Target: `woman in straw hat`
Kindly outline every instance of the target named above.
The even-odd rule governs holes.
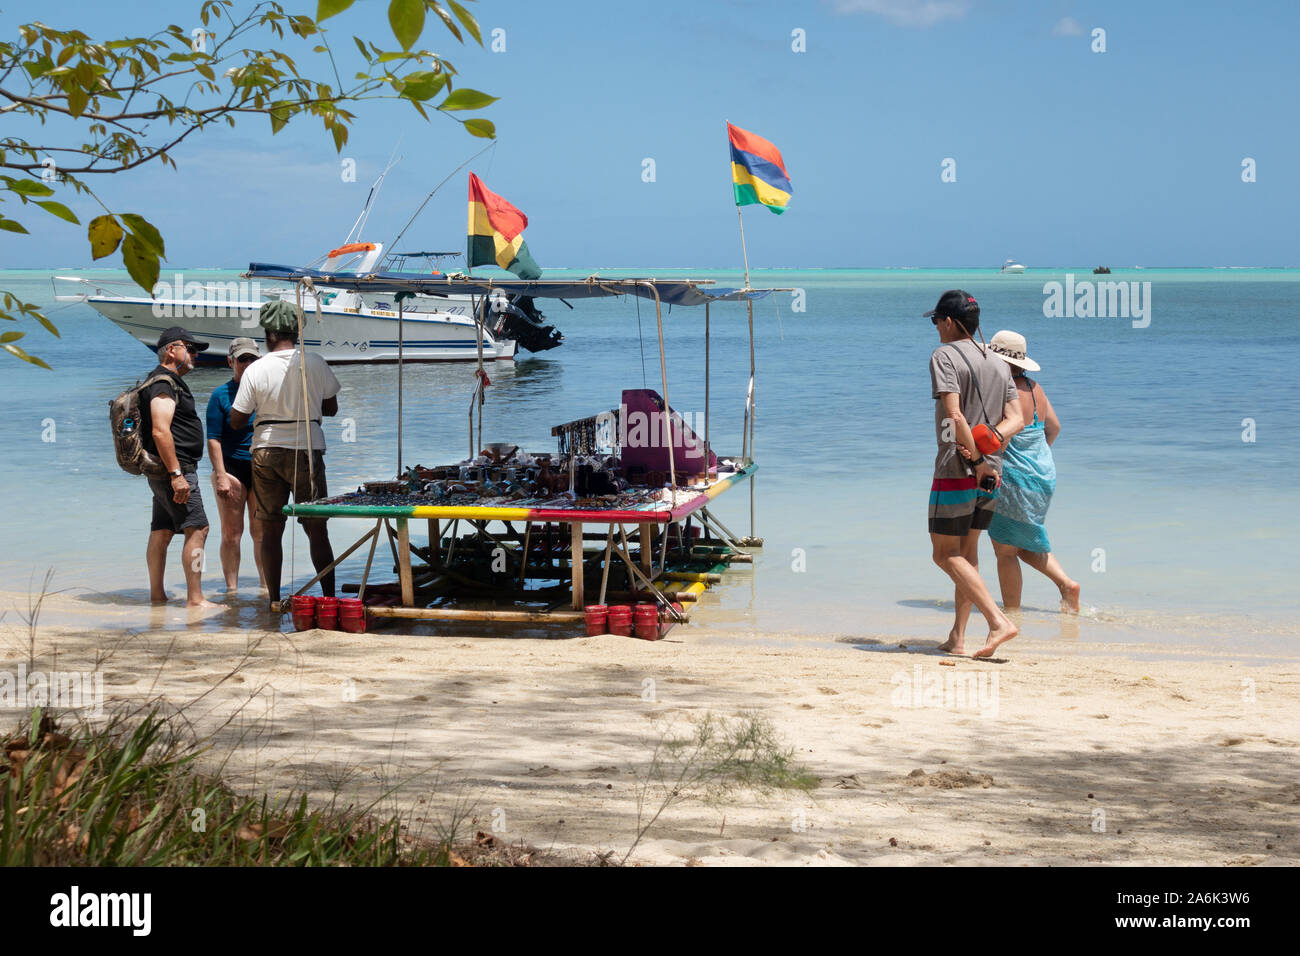
[[[1026,421],[1031,422],[1011,438],[1003,454],[1002,482],[989,532],[995,550],[1004,609],[1013,609],[1021,606],[1022,580],[1020,561],[1049,577],[1061,592],[1061,610],[1078,613],[1080,586],[1067,575],[1051,551],[1044,523],[1055,487],[1056,473],[1051,447],[1062,427],[1040,384],[1026,376],[1027,371],[1039,371],[1040,365],[1028,357],[1025,337],[1010,330],[999,331],[989,343],[990,351],[999,355],[1010,367]]]

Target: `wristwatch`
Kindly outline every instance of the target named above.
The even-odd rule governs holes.
[[[183,473],[180,469],[170,470],[169,475],[171,477],[184,477]]]

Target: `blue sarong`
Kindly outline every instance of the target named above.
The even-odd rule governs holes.
[[[1051,548],[1045,527],[1046,515],[1055,489],[1056,475],[1054,460],[1045,435],[1044,423],[1040,421],[1036,411],[1033,422],[1012,438],[1003,453],[1002,482],[996,502],[996,509],[989,528],[989,535],[992,540],[1038,553],[1049,553]]]

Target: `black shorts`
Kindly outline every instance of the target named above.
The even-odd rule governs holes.
[[[246,494],[252,492],[252,466],[251,461],[229,458],[223,460],[227,473],[238,480],[243,486]]]
[[[192,469],[183,473],[190,487],[190,494],[185,504],[179,504],[174,501],[170,478],[165,480],[147,479],[153,495],[153,506],[150,532],[163,530],[179,533],[189,528],[205,528],[209,526],[201,497],[196,471]]]

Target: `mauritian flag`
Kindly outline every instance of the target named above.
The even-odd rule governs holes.
[[[792,186],[780,153],[772,143],[757,135],[727,123],[730,148],[735,199],[737,206],[760,203],[776,214],[784,212],[792,193]]]
[[[467,263],[469,267],[493,264],[513,273],[521,279],[539,279],[542,273],[540,268],[532,257],[521,234],[528,224],[527,216],[504,199],[487,189],[477,175],[470,173],[468,194]]]

